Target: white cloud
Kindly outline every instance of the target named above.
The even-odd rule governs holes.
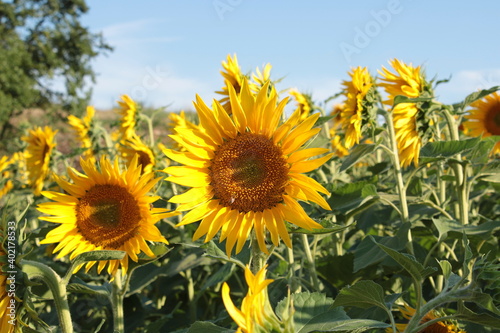
[[[458,72],[452,76],[450,82],[439,85],[436,92],[438,96],[442,96],[441,101],[445,103],[455,103],[464,99],[468,94],[481,89],[487,89],[500,84],[500,68],[492,68],[494,69],[480,70],[463,70]]]

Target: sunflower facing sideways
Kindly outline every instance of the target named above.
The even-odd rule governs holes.
[[[227,55],[227,60],[225,63],[223,60],[222,65],[224,70],[220,72],[224,79],[225,85],[221,91],[216,91],[216,93],[225,96],[219,100],[219,101],[228,114],[232,114],[231,105],[229,98],[229,85],[239,94],[241,89],[243,79],[245,76],[241,71],[238,62],[236,54],[234,54],[232,58],[231,55]]]
[[[420,149],[430,137],[429,133],[431,120],[423,110],[431,108],[419,108],[418,104],[414,103],[400,103],[392,108],[393,119],[401,166],[406,167],[413,163],[417,167]],[[385,88],[388,95],[388,99],[384,101],[384,105],[393,106],[395,96],[402,95],[411,98],[424,97],[431,97],[433,93],[430,85],[426,82],[420,66],[414,67],[410,64],[406,64],[394,58],[390,63],[396,72],[394,74],[384,67],[379,72],[382,76],[382,81],[379,85]]]
[[[476,101],[471,104],[472,108],[465,117],[467,120],[463,124],[465,134],[470,136],[477,137],[481,136],[484,137],[488,137],[494,135],[500,135],[500,95],[496,92],[487,96],[483,99]],[[495,145],[492,151],[492,154],[500,154],[500,140]]]
[[[68,124],[72,127],[75,132],[77,139],[81,148],[86,149],[81,156],[85,159],[90,158],[95,158],[93,153],[91,136],[92,134],[93,119],[95,115],[95,108],[89,105],[86,109],[86,114],[83,118],[79,118],[73,115],[69,115],[67,118],[68,120]]]
[[[146,241],[168,243],[155,225],[158,220],[178,214],[161,208],[151,208],[151,204],[160,198],[156,196],[148,196],[147,194],[161,178],[155,178],[153,173],[141,174],[141,168],[136,154],[127,169],[121,172],[117,159],[113,164],[104,157],[100,158],[100,172],[92,161],[80,159],[80,163],[85,175],[72,168],[68,168],[68,172],[73,184],[55,175],[55,180],[68,194],[49,191],[41,192],[44,196],[54,201],[39,204],[38,211],[52,216],[42,216],[40,219],[59,224],[59,226],[49,232],[40,244],[47,244],[58,243],[53,252],[59,252],[58,259],[71,253],[70,260],[82,253],[97,250],[119,250],[124,251],[128,254],[120,260],[99,261],[97,269],[99,274],[108,263],[107,272],[114,275],[121,266],[122,274],[127,273],[129,256],[134,262],[138,260],[138,254],[142,251],[150,257],[155,257]],[[86,264],[86,271],[96,264],[95,260]],[[75,271],[81,269],[81,264]]]
[[[28,143],[24,153],[29,184],[33,189],[35,195],[38,196],[43,188],[44,181],[48,176],[50,172],[49,168],[52,152],[56,145],[54,138],[57,132],[52,130],[49,126],[42,128],[38,127],[29,131],[29,135],[21,138],[22,140]]]
[[[171,138],[186,148],[185,152],[165,150],[166,155],[172,160],[185,165],[168,167],[164,171],[171,175],[166,180],[192,188],[186,192],[170,198],[170,202],[179,204],[177,211],[189,211],[178,225],[178,227],[202,220],[193,237],[194,241],[206,234],[205,241],[209,241],[221,230],[219,242],[226,240],[226,252],[229,256],[236,244],[236,253],[240,252],[253,228],[259,245],[263,252],[268,253],[265,241],[265,230],[269,231],[272,243],[278,246],[280,237],[289,248],[292,244],[284,221],[310,230],[323,227],[308,216],[297,200],[315,202],[325,209],[331,209],[326,201],[318,192],[329,194],[325,188],[314,180],[302,174],[316,169],[331,158],[331,154],[311,160],[309,158],[326,153],[329,149],[317,148],[298,149],[319,132],[321,128],[312,128],[320,114],[313,114],[301,122],[299,111],[294,112],[286,122],[279,124],[287,99],[277,103],[276,91],[272,89],[268,95],[269,81],[264,85],[257,95],[253,95],[244,79],[240,95],[229,85],[229,93],[232,115],[228,115],[220,104],[215,100],[211,110],[198,95],[194,104],[200,120],[199,128],[191,130],[178,128]]]

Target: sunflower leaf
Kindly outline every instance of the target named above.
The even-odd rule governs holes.
[[[414,257],[407,254],[401,253],[388,247],[376,242],[373,238],[370,237],[379,247],[397,262],[411,275],[416,282],[420,283],[429,275],[435,272],[436,268],[432,267],[428,267],[424,268]]]
[[[470,94],[461,102],[459,103],[453,104],[453,108],[459,112],[472,103],[496,91],[500,89],[500,86],[495,86],[493,87],[488,89],[484,89]]]
[[[333,306],[353,306],[365,309],[375,306],[383,309],[386,311],[388,310],[384,299],[384,291],[380,285],[370,280],[357,281],[353,286],[344,287],[336,298],[334,302]]]
[[[321,118],[320,116],[314,125],[314,127],[318,127],[329,121],[335,117],[332,116],[322,116]]]
[[[109,284],[101,285],[91,285],[85,282],[79,278],[75,276],[72,283],[68,284],[67,289],[68,292],[79,293],[84,293],[94,295],[99,295],[109,297],[111,296],[111,287]]]
[[[294,332],[300,333],[313,332],[364,332],[370,328],[384,328],[389,326],[387,324],[374,320],[354,319],[350,319],[341,307],[334,307],[334,301],[323,294],[317,293],[302,292],[290,296],[279,302],[275,310],[278,317],[286,322],[286,316],[289,312],[288,307],[293,305],[293,314]]]
[[[470,138],[472,139],[460,140],[441,141],[435,142],[430,142],[421,148],[420,153],[420,163],[423,164],[446,159],[455,156],[455,155],[467,152],[473,149],[478,145],[482,138]]]
[[[112,260],[118,260],[122,259],[126,255],[126,251],[104,250],[96,250],[82,253],[76,256],[74,260],[72,261],[71,265],[63,279],[63,280],[66,285],[69,281],[74,271],[78,266],[87,262],[95,261]]]
[[[402,95],[396,95],[394,99],[393,107],[399,104],[404,103],[414,103],[430,101],[434,98],[430,97],[424,97],[412,98]]]
[[[354,165],[360,160],[373,152],[377,147],[377,145],[373,144],[358,144],[353,148],[343,162],[340,168],[339,172],[345,171]]]
[[[194,323],[193,323],[186,332],[187,333],[234,333],[234,330],[229,329],[218,326],[210,322],[204,321],[198,321]]]

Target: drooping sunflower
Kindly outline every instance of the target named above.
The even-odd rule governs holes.
[[[125,160],[128,165],[133,159],[135,155],[138,155],[138,160],[139,164],[142,168],[142,173],[148,173],[152,171],[155,165],[155,156],[152,150],[146,145],[142,141],[137,135],[133,135],[133,136],[126,140],[121,140],[119,147],[119,151],[121,158]]]
[[[494,135],[500,135],[500,96],[497,91],[487,96],[483,99],[475,101],[471,105],[472,108],[465,117],[468,121],[463,122],[464,131],[466,135],[477,137],[481,136],[484,137],[488,137]],[[500,154],[500,140],[495,145],[492,151],[492,154]]]
[[[345,148],[349,149],[354,145],[359,143],[362,136],[362,127],[366,125],[373,117],[370,113],[370,108],[373,103],[371,99],[367,99],[367,95],[374,90],[374,80],[368,72],[367,68],[358,67],[349,71],[350,81],[343,81],[342,83],[344,87],[343,91],[346,98],[340,113],[340,118],[343,130],[345,134],[344,143]]]
[[[238,326],[237,333],[271,332],[280,331],[280,322],[273,310],[270,304],[268,296],[267,288],[274,280],[270,279],[266,279],[266,267],[264,267],[254,275],[248,266],[245,269],[245,277],[248,287],[248,291],[242,302],[240,310],[235,306],[230,296],[230,289],[226,281],[223,285],[222,290],[222,298],[226,309],[231,317]]]
[[[15,282],[9,277],[10,275],[5,271],[12,271],[13,269],[7,268],[9,264],[7,260],[7,252],[4,245],[7,240],[7,234],[5,225],[0,225],[0,332],[5,333],[9,333],[14,332],[16,321],[16,310],[17,306],[15,298],[15,287],[11,289],[10,285]]]
[[[8,179],[10,174],[8,170],[7,172],[6,170],[12,162],[12,159],[10,159],[6,156],[3,156],[0,160],[0,175],[2,176],[0,180],[0,198],[1,198],[6,194],[13,188],[13,184],[12,180]]]
[[[290,89],[289,92],[290,95],[293,96],[297,104],[297,108],[298,108],[301,115],[301,120],[303,120],[307,118],[310,114],[313,107],[310,97],[300,92],[296,89]]]
[[[418,160],[421,147],[428,138],[426,134],[428,131],[430,120],[416,103],[400,103],[392,108],[393,118],[399,155],[400,163],[403,167],[407,167],[413,162],[415,166],[418,166]],[[411,63],[408,65],[396,59],[394,59],[389,62],[396,72],[394,74],[384,67],[379,72],[382,77],[382,82],[380,86],[384,87],[388,95],[388,99],[383,102],[391,107],[394,103],[394,98],[399,95],[415,98],[420,97],[425,93],[429,96],[432,95],[430,87],[425,80],[423,73],[420,67],[413,67]]]
[[[146,241],[168,243],[155,225],[160,219],[176,215],[176,212],[169,212],[162,208],[151,208],[151,204],[160,198],[156,196],[146,195],[161,178],[155,178],[153,173],[141,174],[141,168],[136,154],[127,169],[121,172],[117,159],[113,164],[103,156],[100,160],[100,172],[92,161],[80,159],[80,163],[85,175],[72,168],[68,168],[68,173],[73,183],[67,181],[56,175],[55,180],[68,194],[49,191],[41,192],[44,196],[54,201],[42,203],[37,207],[40,212],[51,215],[39,219],[61,224],[49,232],[40,244],[47,244],[58,243],[53,252],[59,252],[58,259],[70,253],[70,260],[84,252],[99,250],[122,250],[128,254],[120,260],[99,261],[97,269],[99,274],[107,264],[107,272],[114,275],[120,266],[124,275],[128,271],[129,257],[134,261],[138,260],[138,254],[142,251],[150,257],[155,256]],[[86,264],[87,271],[97,263],[93,261]]]
[[[466,331],[459,328],[457,324],[453,322],[449,321],[439,321],[426,327],[418,333],[466,333]],[[404,303],[404,307],[399,306],[399,309],[404,318],[411,319],[414,315],[416,311],[415,309]],[[436,311],[431,311],[424,316],[419,324],[423,324],[430,321],[441,317],[439,315]],[[404,332],[409,324],[396,324],[396,327],[399,332]],[[386,331],[388,333],[393,333],[392,328],[387,328]]]
[[[35,195],[39,195],[44,185],[44,181],[48,176],[50,171],[49,168],[52,152],[56,145],[54,138],[57,132],[52,130],[49,126],[42,128],[38,127],[29,131],[29,135],[22,137],[22,140],[29,143],[24,152],[29,185],[33,188]]]
[[[171,198],[171,202],[180,204],[176,210],[190,212],[185,215],[179,225],[184,225],[202,220],[193,237],[194,241],[206,234],[205,241],[209,241],[221,230],[220,241],[226,240],[226,251],[229,256],[235,244],[237,253],[241,250],[250,233],[254,229],[261,250],[268,253],[265,242],[265,229],[269,231],[273,244],[278,245],[280,237],[290,248],[291,242],[284,221],[309,229],[322,227],[307,215],[297,200],[315,202],[325,209],[331,209],[326,201],[318,192],[329,194],[327,190],[316,181],[302,174],[315,169],[330,159],[331,154],[312,160],[308,158],[327,153],[327,149],[318,148],[298,149],[319,132],[321,128],[312,128],[320,114],[313,114],[303,121],[299,121],[300,115],[297,111],[284,123],[280,125],[280,120],[287,98],[277,104],[277,96],[274,88],[268,95],[269,83],[265,84],[257,95],[253,95],[244,79],[240,96],[236,96],[236,90],[229,88],[232,117],[227,114],[219,103],[215,100],[212,111],[198,95],[194,104],[200,119],[199,129],[177,129],[172,138],[186,148],[187,152],[165,151],[168,158],[185,165],[168,167],[164,170],[171,175],[167,180],[184,186],[193,187],[189,191]]]
[[[92,143],[91,136],[92,130],[93,120],[95,113],[95,108],[89,105],[86,109],[86,115],[81,119],[73,115],[68,115],[68,121],[69,125],[73,128],[76,133],[76,137],[79,142],[80,147],[85,149],[82,155],[85,159],[90,158],[94,158],[92,147]]]
[[[238,62],[236,54],[234,54],[232,58],[231,55],[227,55],[227,61],[222,61],[223,70],[220,72],[224,79],[225,85],[221,91],[216,91],[216,93],[225,96],[219,100],[220,105],[221,104],[228,114],[232,114],[231,105],[229,99],[229,85],[239,94],[241,89],[243,79],[245,76],[241,71]]]
[[[117,135],[118,139],[125,140],[131,137],[135,134],[135,129],[137,121],[138,110],[138,106],[136,102],[126,94],[121,96],[122,101],[118,101],[120,108],[117,112],[121,117],[120,123],[120,127]]]
[[[340,134],[342,131],[342,124],[341,117],[342,111],[346,105],[343,104],[335,104],[330,114],[333,118],[329,129],[330,135],[331,140],[330,141],[333,153],[337,156],[341,158],[349,155],[349,150],[344,146],[342,136]]]

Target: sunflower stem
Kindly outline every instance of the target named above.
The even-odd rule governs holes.
[[[320,286],[318,276],[316,271],[315,262],[315,261],[311,252],[310,245],[309,241],[306,234],[300,234],[306,256],[306,259],[309,266],[309,271],[311,274],[313,285],[316,291],[320,291]]]
[[[124,333],[124,320],[123,303],[124,297],[121,270],[119,269],[115,274],[114,279],[112,284],[112,288],[111,303],[113,312],[113,316],[114,332],[117,333]]]
[[[458,162],[452,164],[452,168],[455,174],[456,181],[455,182],[459,205],[459,214],[462,225],[469,225],[469,216],[468,189],[466,173],[466,169]],[[447,108],[443,108],[443,112],[447,122],[452,140],[457,141],[459,140],[459,136],[458,127],[456,121]],[[461,154],[457,154],[456,159],[461,162],[462,159]]]
[[[255,232],[255,230],[252,231],[251,242],[251,248],[250,267],[251,271],[254,275],[258,272],[265,266],[265,262],[266,260],[265,255],[261,250],[259,246]]]
[[[403,223],[409,222],[409,213],[404,182],[399,157],[399,155],[396,137],[393,119],[391,112],[385,112],[385,116],[389,135],[391,150],[391,160],[393,164],[399,198],[400,200],[401,212],[400,216]],[[409,228],[408,233],[408,239],[407,248],[410,254],[414,254],[412,239],[411,228]]]
[[[73,327],[67,296],[66,285],[55,271],[45,264],[28,260],[22,259],[21,262],[22,269],[27,275],[30,280],[35,279],[43,281],[48,286],[52,293],[61,329],[63,333],[73,333]]]

